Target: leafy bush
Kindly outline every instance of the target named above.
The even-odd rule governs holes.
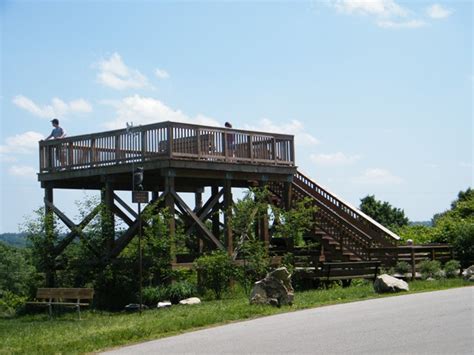
[[[148,306],[156,306],[158,302],[166,300],[168,300],[168,294],[166,286],[159,286],[155,287],[147,287],[143,288],[142,293],[142,303]]]
[[[0,242],[0,295],[4,292],[8,291],[19,296],[24,296],[33,295],[37,283],[38,275],[35,268],[31,262],[31,255],[27,249],[22,249],[10,246]]]
[[[445,263],[444,269],[446,276],[446,277],[451,278],[458,276],[459,274],[460,269],[461,265],[459,261],[455,260],[451,260]]]
[[[403,275],[407,273],[411,270],[411,268],[410,264],[405,261],[400,261],[395,265],[394,270],[396,273],[403,274]]]
[[[188,298],[197,295],[197,289],[195,285],[187,281],[179,281],[181,282],[176,282],[170,285],[162,285],[155,287],[145,287],[142,292],[143,303],[149,306],[156,306],[157,303],[161,301],[168,300],[175,304],[179,303],[180,300]]]
[[[424,260],[426,261],[422,261],[419,265],[419,269],[421,273],[423,278],[427,278],[432,277],[432,278],[439,277],[441,269],[441,265],[439,261],[434,260],[430,261],[431,260]]]
[[[214,251],[210,254],[199,257],[196,261],[196,265],[198,273],[198,286],[202,291],[211,290],[214,292],[216,298],[220,299],[225,291],[229,289],[231,279],[236,275],[236,271],[232,262],[232,261],[225,251]]]
[[[189,282],[185,281],[180,282],[176,282],[167,287],[168,298],[173,304],[177,304],[181,300],[197,295],[197,290],[195,285]]]
[[[3,291],[0,295],[0,317],[9,317],[14,316],[19,309],[26,303],[27,297],[19,296],[9,291]]]

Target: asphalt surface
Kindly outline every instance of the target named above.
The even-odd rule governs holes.
[[[356,302],[282,314],[207,329],[121,348],[105,353],[107,354],[346,354],[474,354],[473,317],[474,286],[447,290]]]

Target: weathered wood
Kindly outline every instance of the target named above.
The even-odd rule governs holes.
[[[215,244],[220,250],[225,250],[225,248],[222,244],[212,233],[190,208],[175,191],[171,190],[170,192],[173,197],[177,203],[178,207],[182,209],[183,213],[185,213],[194,220],[194,221],[207,238]]]
[[[36,301],[32,302],[26,302],[31,305],[47,306],[48,308],[50,318],[52,315],[52,305],[59,305],[67,307],[73,307],[77,309],[79,319],[81,319],[80,308],[82,306],[89,306],[91,302],[83,302],[86,301],[92,301],[94,294],[94,290],[91,288],[37,288]]]
[[[51,172],[58,168],[79,170],[120,164],[131,164],[137,161],[145,161],[158,158],[167,158],[171,159],[183,157],[199,160],[213,159],[215,161],[224,161],[236,164],[242,161],[246,161],[251,164],[256,163],[294,166],[292,136],[214,127],[201,126],[172,122],[161,123],[120,130],[70,137],[59,140],[40,142],[40,173]],[[61,155],[65,158],[60,166],[54,158]],[[134,141],[137,136],[138,144]]]

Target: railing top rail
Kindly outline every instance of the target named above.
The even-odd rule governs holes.
[[[134,126],[127,131],[126,128],[107,131],[79,135],[66,137],[60,140],[41,141],[39,146],[45,146],[58,144],[58,142],[67,143],[82,140],[112,136],[129,132],[136,133],[158,128],[169,127],[180,127],[202,129],[206,130],[206,129],[223,132],[240,133],[250,135],[261,135],[273,137],[279,139],[288,140],[292,141],[295,136],[285,134],[268,132],[244,130],[239,129],[211,126],[199,125],[186,123],[167,121],[144,125]]]
[[[446,244],[448,245],[418,245],[408,246],[386,247],[380,247],[370,248],[370,251],[380,251],[407,250],[409,251],[413,249],[416,250],[428,250],[439,249],[443,250],[453,249],[452,245]]]
[[[350,204],[332,192],[327,189],[327,188],[315,183],[319,188],[329,195],[330,195],[340,203],[351,210],[353,212],[377,227],[384,232],[389,235],[396,240],[400,240],[400,237],[381,224],[376,221],[372,218]],[[301,171],[298,171],[297,174],[308,180],[312,181],[314,184],[314,180],[310,179],[306,175],[301,173]]]

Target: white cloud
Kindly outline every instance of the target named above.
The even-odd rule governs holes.
[[[37,173],[36,169],[30,166],[21,166],[13,165],[15,166],[11,166],[8,170],[8,174],[19,177],[36,177],[36,173]]]
[[[51,100],[51,104],[47,105],[39,105],[29,98],[22,95],[18,95],[13,98],[13,103],[17,106],[27,111],[36,116],[47,118],[51,118],[56,116],[63,117],[70,114],[79,113],[87,113],[92,112],[92,106],[87,101],[82,98],[70,101],[69,103],[62,100],[56,97]]]
[[[351,14],[371,15],[379,17],[384,17],[399,16],[403,17],[408,15],[409,11],[396,3],[392,0],[337,0],[332,2],[337,10],[344,13]]]
[[[426,26],[427,24],[425,21],[419,20],[397,21],[385,20],[379,20],[376,22],[379,27],[393,29],[404,29],[402,28],[409,29],[418,28]]]
[[[341,152],[330,154],[311,154],[310,157],[311,161],[318,165],[331,166],[341,166],[352,165],[362,158],[358,155],[347,155]]]
[[[394,175],[389,171],[384,169],[376,168],[371,168],[373,169],[368,169],[360,176],[353,179],[353,182],[360,184],[383,185],[397,185],[403,183],[403,178]]]
[[[169,78],[169,73],[166,71],[162,69],[156,68],[155,73],[156,76],[160,79],[165,79]]]
[[[263,118],[262,120],[255,125],[247,125],[243,128],[250,130],[269,132],[273,133],[290,134],[295,136],[295,143],[301,146],[310,146],[319,144],[319,141],[313,136],[305,131],[303,124],[297,120],[292,120],[289,122],[282,124],[276,123],[267,118]]]
[[[437,4],[433,4],[433,5],[427,8],[426,11],[427,15],[431,18],[436,19],[443,19],[449,17],[453,12],[453,10],[446,8],[441,5]]]
[[[413,29],[423,27],[427,24],[425,21],[415,18],[416,15],[409,9],[398,4],[393,0],[335,0],[330,3],[335,7],[338,12],[348,15],[363,15],[374,19],[377,26],[387,29]]]
[[[459,163],[459,165],[460,167],[471,168],[473,167],[473,164],[471,163],[462,161],[462,162]]]
[[[116,118],[112,121],[106,122],[104,127],[111,129],[125,128],[127,122],[131,122],[135,125],[156,123],[163,121],[170,121],[190,123],[213,126],[219,126],[219,121],[199,113],[195,116],[190,116],[184,113],[180,110],[174,109],[168,106],[161,101],[157,99],[149,97],[143,97],[139,95],[124,97],[121,101],[103,101],[102,103],[115,107],[116,111]]]
[[[0,146],[0,154],[28,154],[34,152],[38,150],[38,141],[45,138],[43,134],[36,132],[32,131],[28,131],[21,134],[18,134],[14,136],[8,137],[5,140],[5,144]]]
[[[117,53],[113,53],[110,58],[102,60],[98,63],[99,71],[97,78],[99,83],[117,90],[122,90],[130,88],[134,89],[148,87],[150,86],[147,78],[137,70],[128,68],[122,60],[121,56]]]

